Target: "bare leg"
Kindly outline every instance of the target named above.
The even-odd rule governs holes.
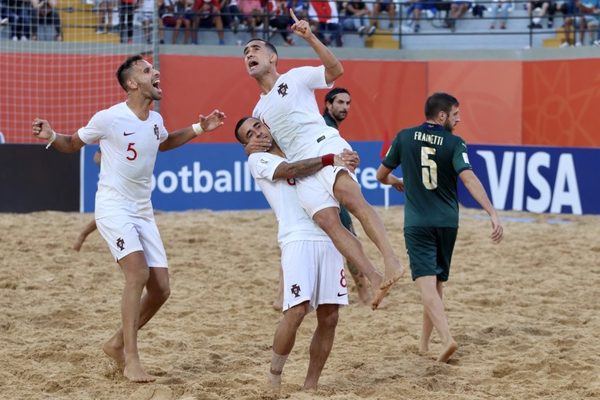
[[[423,320],[422,335],[420,341],[419,350],[423,353],[428,352],[430,339],[433,328],[433,323],[429,317],[429,316],[425,310],[423,310]],[[437,281],[436,288],[440,298],[443,300],[443,285],[441,281]]]
[[[418,277],[415,282],[420,291],[424,309],[441,338],[443,346],[444,347],[437,360],[440,362],[447,362],[458,347],[450,334],[446,315],[445,315],[443,303],[437,289],[437,277],[433,276]]]
[[[288,309],[285,313],[275,332],[273,343],[273,351],[274,355],[269,373],[269,383],[272,389],[278,391],[281,384],[281,376],[286,357],[289,355],[295,343],[297,331],[305,316],[308,312],[309,302],[305,302]]]
[[[313,216],[314,221],[327,233],[340,253],[350,262],[358,268],[370,280],[372,287],[380,287],[383,281],[381,275],[375,268],[365,254],[360,241],[349,231],[342,225],[337,208],[330,207],[319,211]]]
[[[361,304],[366,305],[370,304],[372,297],[371,291],[369,290],[368,281],[365,275],[352,263],[347,261],[346,265],[355,283],[358,292],[359,300]]]
[[[278,284],[272,305],[273,309],[280,311],[282,310],[283,302],[283,271],[281,267],[279,269],[279,275]]]
[[[76,241],[73,246],[73,250],[80,251],[81,248],[88,235],[92,232],[97,229],[95,220],[93,220],[88,223],[84,229],[79,235]]]
[[[306,389],[316,389],[319,378],[330,353],[334,342],[335,332],[339,316],[338,312],[339,306],[335,304],[324,304],[317,307],[317,314],[318,324],[313,336],[310,347],[310,357],[309,366],[303,388]]]
[[[147,268],[143,253],[135,252],[119,261],[126,278],[126,284],[123,296],[122,310],[123,318],[123,326],[103,345],[103,350],[119,364],[124,367],[124,375],[133,382],[149,382],[155,379],[146,373],[141,366],[137,349],[137,331],[147,323],[156,313],[164,303],[170,294],[167,268]],[[146,294],[140,299],[144,284],[147,290]],[[140,265],[144,266],[146,274],[140,272]],[[139,289],[139,282],[143,280],[143,275],[147,277]]]
[[[385,268],[384,279],[380,286],[374,286],[379,288],[372,302],[372,308],[376,309],[383,298],[391,286],[402,277],[404,273],[404,269],[401,265],[393,249],[382,221],[374,208],[369,205],[364,198],[357,183],[346,173],[339,173],[334,188],[334,193],[336,197],[348,210],[352,214],[358,219],[370,240],[375,244],[383,256]]]

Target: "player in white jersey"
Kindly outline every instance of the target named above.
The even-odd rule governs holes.
[[[102,349],[122,367],[124,376],[133,382],[149,382],[156,379],[144,371],[139,358],[137,343],[137,331],[148,322],[165,302],[170,294],[168,270],[164,247],[155,222],[150,198],[152,174],[158,150],[165,151],[181,146],[204,131],[211,131],[222,125],[225,115],[217,109],[207,116],[200,115],[198,123],[171,133],[166,132],[162,117],[151,109],[153,100],[161,100],[160,73],[140,55],[128,58],[118,69],[117,78],[121,86],[127,93],[127,100],[95,114],[87,125],[72,135],[57,134],[47,121],[39,118],[34,119],[32,126],[33,136],[48,140],[48,145],[61,152],[70,153],[77,152],[86,144],[99,141],[102,154],[101,172],[97,190],[95,216],[98,229],[108,245],[112,254],[120,266],[125,278],[121,309],[122,325],[104,345]],[[142,295],[145,286],[146,294]]]
[[[315,51],[324,65],[317,67],[303,67],[293,69],[283,74],[279,74],[276,67],[278,59],[277,51],[273,45],[260,39],[251,39],[244,48],[244,59],[248,73],[256,80],[262,92],[261,97],[252,114],[268,126],[274,138],[287,158],[292,161],[332,153],[338,153],[351,146],[339,134],[337,130],[326,125],[322,117],[314,95],[314,90],[320,88],[330,88],[332,84],[343,72],[342,65],[329,49],[313,34],[307,21],[299,21],[290,9],[295,22],[291,29],[306,41]],[[297,185],[298,196],[304,209],[330,237],[340,252],[366,275],[376,292],[371,304],[373,309],[377,307],[391,286],[403,275],[404,271],[393,249],[381,219],[376,212],[365,200],[354,175],[344,168],[325,168]],[[360,242],[341,223],[338,213],[338,206],[341,202],[359,221],[367,234],[382,254],[385,266],[385,272],[383,278],[363,252]]]
[[[248,160],[250,171],[276,215],[278,222],[278,241],[282,252],[281,261],[284,282],[283,317],[275,332],[269,380],[274,389],[278,390],[281,383],[281,375],[285,362],[293,347],[297,331],[305,315],[312,309],[316,309],[318,323],[310,347],[310,362],[304,385],[305,390],[317,388],[318,380],[332,347],[338,318],[338,305],[348,305],[348,300],[343,258],[325,232],[321,230],[305,212],[299,202],[295,188],[297,182],[329,165],[355,167],[358,161],[356,153],[348,151],[337,155],[330,154],[288,163],[278,145],[274,143],[267,127],[257,119],[250,117],[241,119],[236,125],[235,135],[250,154]],[[253,144],[258,137],[269,140],[271,144],[266,151],[254,152]]]

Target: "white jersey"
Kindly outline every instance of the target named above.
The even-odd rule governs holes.
[[[292,241],[330,241],[329,237],[316,224],[306,213],[300,205],[296,192],[294,180],[273,180],[274,172],[281,162],[287,161],[283,158],[269,153],[252,153],[248,159],[249,169],[276,215],[278,222],[278,242],[281,248]]]
[[[339,132],[326,124],[319,110],[315,97],[314,90],[333,87],[326,84],[324,66],[318,67],[305,67],[295,68],[280,76],[269,93],[263,94],[253,110],[253,117],[259,119],[269,127],[272,135],[288,160],[293,161],[314,157],[318,155],[318,139],[325,134],[328,138],[334,135],[339,136]]]
[[[119,215],[153,216],[151,200],[151,180],[159,145],[168,137],[161,115],[151,110],[148,118],[144,121],[140,120],[128,106],[123,102],[96,113],[85,127],[79,129],[78,134],[82,141],[88,144],[99,141],[102,154],[100,175],[96,197],[96,205],[95,212],[96,218]]]

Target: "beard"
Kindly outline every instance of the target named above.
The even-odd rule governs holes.
[[[443,126],[448,132],[452,133],[453,131],[454,126],[450,123],[451,122],[446,121]]]

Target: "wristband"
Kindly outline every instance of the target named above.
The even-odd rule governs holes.
[[[55,131],[52,131],[52,134],[47,144],[46,149],[49,149],[52,144],[56,139],[57,135]]]
[[[194,123],[193,125],[192,123],[192,128],[196,135],[197,136],[204,132],[204,131],[200,123]]]
[[[334,164],[334,159],[335,155],[331,153],[329,154],[323,155],[321,158],[321,162],[323,166],[330,166]]]

